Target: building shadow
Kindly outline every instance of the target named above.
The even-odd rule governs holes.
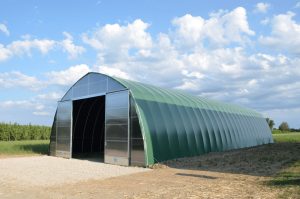
[[[176,173],[175,175],[181,176],[192,177],[200,178],[209,179],[218,179],[218,177],[216,177],[205,175],[195,174],[181,173]]]

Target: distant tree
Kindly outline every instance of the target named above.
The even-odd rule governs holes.
[[[269,118],[266,118],[266,120],[268,124],[270,129],[273,130],[273,128],[275,124],[273,120]]]
[[[279,126],[279,130],[284,131],[289,131],[289,126],[287,122],[282,122]]]
[[[290,128],[290,131],[293,132],[300,132],[300,127],[299,129],[295,128]]]

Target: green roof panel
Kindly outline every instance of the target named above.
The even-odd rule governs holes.
[[[177,158],[198,155],[213,151],[221,151],[238,148],[254,146],[273,142],[270,130],[265,120],[260,114],[253,110],[234,105],[219,102],[173,90],[165,89],[146,84],[136,82],[119,78],[113,78],[129,89],[135,103],[140,125],[144,139],[144,144],[146,161],[146,165],[150,165],[156,162]]]

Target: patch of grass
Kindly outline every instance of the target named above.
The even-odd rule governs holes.
[[[277,174],[271,182],[271,184],[276,185],[295,185],[300,186],[300,160],[297,161],[282,171]]]
[[[278,134],[287,133],[291,133],[288,131],[283,131],[276,129],[274,130],[272,130],[272,134]]]
[[[281,189],[282,191],[280,195],[279,194],[279,198],[298,198],[299,195],[300,197],[300,160],[298,160],[286,168],[279,172],[268,182],[266,183],[270,186],[273,186]]]
[[[39,154],[48,154],[49,140],[25,140],[23,141],[0,141],[0,155],[20,155]]]
[[[276,134],[273,134],[273,138],[275,142],[300,142],[300,133],[280,133]]]

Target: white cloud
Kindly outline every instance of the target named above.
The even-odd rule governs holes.
[[[132,77],[128,74],[125,72],[124,72],[117,68],[112,68],[105,66],[99,66],[95,68],[96,72],[102,73],[107,75],[112,76],[118,77],[126,79],[132,79]]]
[[[58,85],[59,86],[69,86],[76,82],[80,78],[84,75],[90,72],[90,67],[84,64],[77,65],[71,66],[65,70],[48,72],[44,75],[47,77],[42,80],[34,76],[30,76],[22,73],[18,71],[15,71],[0,73],[0,89],[17,88],[19,87],[28,89],[34,91],[39,91],[42,89],[46,89],[52,86]],[[48,92],[50,93],[39,94],[36,99],[43,100],[56,100],[60,98],[63,94],[59,92]]]
[[[0,73],[0,88],[7,88],[18,87],[27,88],[31,90],[36,91],[44,87],[45,86],[43,82],[39,80],[35,77],[26,75],[18,71],[11,71],[13,72],[8,72]]]
[[[50,92],[50,93],[39,94],[37,97],[38,99],[45,100],[49,100],[58,101],[63,95],[63,93],[54,92]]]
[[[14,108],[21,107],[30,108],[35,107],[35,104],[33,102],[26,100],[19,100],[15,101],[11,100],[6,100],[8,101],[1,101],[0,106],[0,107],[5,108],[12,108],[10,107]]]
[[[269,47],[283,51],[286,51],[291,53],[300,54],[300,24],[293,20],[295,13],[289,12],[285,14],[281,14],[274,16],[271,22],[272,31],[270,36],[261,36],[259,39],[260,43]]]
[[[5,46],[0,43],[0,62],[3,61],[4,61],[10,58],[12,54],[10,50],[8,50]]]
[[[262,112],[265,117],[269,117],[272,116],[272,118],[275,122],[275,126],[277,127],[284,121],[288,121],[289,126],[293,128],[299,128],[299,119],[300,108],[296,108],[292,107],[294,108],[279,109],[275,109],[264,111]]]
[[[179,86],[175,87],[175,89],[186,90],[193,91],[197,91],[199,90],[199,86],[197,82],[195,82],[192,80],[187,79],[183,79],[183,84]]]
[[[35,109],[38,110],[42,110],[46,107],[42,104],[37,104],[39,105],[36,105]]]
[[[88,65],[84,64],[81,64],[79,65],[72,66],[65,70],[59,71],[52,71],[47,73],[46,76],[48,77],[49,81],[48,83],[50,84],[65,85],[71,85],[75,83],[81,77],[91,71]]]
[[[295,8],[300,8],[300,2],[297,2],[295,6]]]
[[[36,49],[37,50],[41,52],[42,54],[46,54],[55,47],[57,41],[45,39],[30,39],[30,36],[27,35],[23,40],[17,40],[12,42],[6,46],[0,43],[0,61],[4,61],[10,58],[15,55],[21,56],[24,55],[31,56],[32,54],[32,50]]]
[[[63,49],[63,51],[67,52],[69,54],[69,58],[72,59],[76,58],[80,55],[85,52],[85,48],[81,46],[78,46],[73,43],[73,38],[71,34],[67,32],[63,32],[63,33],[66,38],[62,41],[61,40],[61,45]]]
[[[72,59],[76,58],[80,55],[85,52],[85,48],[74,44],[72,35],[66,32],[62,32],[65,37],[66,38],[61,41],[57,41],[48,39],[34,39],[29,35],[23,35],[21,40],[16,40],[5,46],[4,45],[0,43],[0,61],[4,61],[16,55],[18,56],[22,56],[24,55],[28,56],[32,56],[32,52],[33,50],[37,50],[38,51],[44,55],[48,53],[50,51],[55,49],[59,49],[67,53],[68,53],[70,59]]]
[[[40,51],[42,54],[46,54],[50,50],[53,48],[56,42],[53,40],[43,39],[39,40],[41,39],[26,40],[28,39],[24,40],[20,40],[14,41],[10,44],[7,47],[7,49],[11,51],[13,54],[17,55],[21,55],[25,54],[26,55],[31,56],[31,53],[32,49],[36,49]]]
[[[34,111],[33,114],[39,116],[50,116],[50,113],[46,111]]]
[[[131,79],[164,87],[180,89],[193,94],[242,105],[267,114],[275,114],[275,110],[297,110],[294,115],[300,114],[300,82],[300,57],[285,54],[285,50],[295,53],[299,49],[298,36],[299,25],[293,19],[292,13],[274,16],[267,24],[271,24],[272,30],[270,35],[260,37],[259,41],[265,45],[278,49],[279,53],[262,53],[254,50],[248,51],[248,41],[255,33],[249,26],[246,10],[240,7],[229,11],[222,10],[212,14],[206,19],[200,16],[185,15],[174,19],[168,32],[151,35],[148,31],[149,24],[138,19],[125,25],[115,24],[107,24],[83,35],[82,40],[96,50],[98,60],[93,67],[83,64],[72,66],[60,71],[52,71],[45,74],[46,78],[42,83],[53,89],[45,90],[34,98],[37,105],[33,106],[33,114],[41,115],[54,112],[56,102],[63,94],[68,86],[70,86],[89,71],[95,71],[127,79]],[[71,40],[73,45],[73,39],[66,34],[66,39]],[[23,38],[29,40],[33,39]]]
[[[106,52],[113,52],[122,34],[110,37],[109,43],[102,42],[104,36],[93,37],[107,26],[99,27],[95,33],[88,33],[93,36],[88,37],[98,54],[98,63],[94,70],[111,75],[153,84],[164,87],[180,89],[198,95],[242,105],[262,111],[272,110],[279,107],[283,109],[290,107],[300,107],[298,91],[300,86],[296,83],[300,77],[299,58],[290,58],[280,53],[272,55],[265,53],[257,53],[249,54],[245,40],[256,33],[249,27],[245,8],[237,8],[231,11],[221,11],[211,14],[208,19],[198,16],[186,15],[175,18],[172,22],[174,28],[167,33],[160,33],[155,37],[150,37],[151,45],[132,48],[123,48],[122,56],[111,58],[111,54]],[[114,25],[118,28],[127,26]],[[275,20],[269,19],[271,24]],[[145,34],[150,35],[145,29]]]
[[[0,32],[2,32],[7,36],[11,35],[10,34],[10,33],[6,25],[1,23],[0,24]]]
[[[122,26],[118,24],[108,24],[95,30],[95,31],[89,34],[85,33],[82,37],[83,41],[88,44],[92,47],[101,52],[98,55],[99,58],[106,59],[106,61],[112,61],[116,59],[120,59],[125,57],[129,54],[129,50],[134,49],[144,50],[145,49],[151,48],[152,44],[151,35],[145,31],[150,25],[138,19],[133,22],[126,25]]]
[[[30,36],[27,35],[23,40],[16,40],[5,46],[4,45],[0,43],[0,61],[4,61],[14,56],[15,55],[21,56],[25,55],[30,56],[32,55],[32,50],[35,49],[39,51],[43,54],[47,54],[49,51],[55,47],[56,43],[54,40],[42,39],[41,40],[37,39],[30,39]]]
[[[194,72],[190,72],[187,70],[182,70],[182,74],[186,76],[187,77],[195,78],[200,79],[202,79],[204,76],[202,73],[193,71]]]
[[[175,27],[175,31],[168,34],[160,33],[154,40],[146,30],[148,25],[140,20],[137,20],[126,26],[122,26],[118,24],[108,25],[99,28],[94,32],[83,35],[83,40],[97,50],[98,54],[98,61],[99,71],[105,73],[121,75],[126,78],[140,80],[146,82],[156,82],[158,85],[172,87],[179,87],[183,84],[182,80],[186,77],[191,78],[198,78],[204,76],[204,72],[213,71],[221,62],[225,64],[220,68],[216,68],[220,72],[224,72],[231,75],[238,76],[239,70],[239,65],[230,63],[239,58],[234,56],[230,53],[238,54],[238,48],[232,50],[224,48],[217,49],[214,51],[208,51],[204,48],[186,49],[186,44],[193,46],[202,46],[203,38],[208,39],[217,46],[220,46],[234,42],[242,44],[247,39],[246,36],[256,34],[249,27],[246,15],[246,9],[239,7],[229,12],[219,12],[219,14],[215,14],[206,20],[199,16],[195,17],[188,15],[174,19],[172,23]],[[128,27],[134,27],[140,31],[140,37],[135,37],[141,45],[137,45],[131,42],[132,34]]]
[[[0,112],[4,113],[8,113],[8,112],[12,114],[13,118],[14,119],[10,120],[14,122],[19,120],[15,119],[21,116],[22,118],[26,118],[25,120],[27,124],[31,122],[30,119],[32,119],[29,114],[31,113],[32,115],[41,116],[48,116],[53,115],[52,110],[47,111],[48,107],[47,107],[39,101],[35,100],[36,99],[33,99],[29,100],[12,100],[0,101]]]
[[[256,4],[255,9],[256,12],[265,13],[267,12],[270,7],[270,5],[271,4],[267,3],[260,2]]]
[[[187,14],[183,16],[178,18],[175,18],[172,23],[177,27],[177,35],[178,35],[189,44],[194,44],[200,42],[206,36],[205,33],[204,27],[205,23],[205,21],[202,17],[198,16],[194,17],[191,15],[189,14]]]
[[[195,46],[203,46],[203,40],[206,39],[213,44],[218,46],[233,43],[231,42],[243,43],[248,38],[244,35],[253,35],[256,33],[249,28],[246,10],[242,7],[238,7],[230,12],[226,12],[222,11],[217,14],[211,14],[210,18],[206,20],[199,16],[194,16],[187,14],[179,18],[175,18],[172,22],[176,29],[176,36],[178,36],[179,43],[182,45]]]
[[[266,18],[262,20],[259,22],[263,25],[265,25],[269,24],[270,20],[269,18]]]

